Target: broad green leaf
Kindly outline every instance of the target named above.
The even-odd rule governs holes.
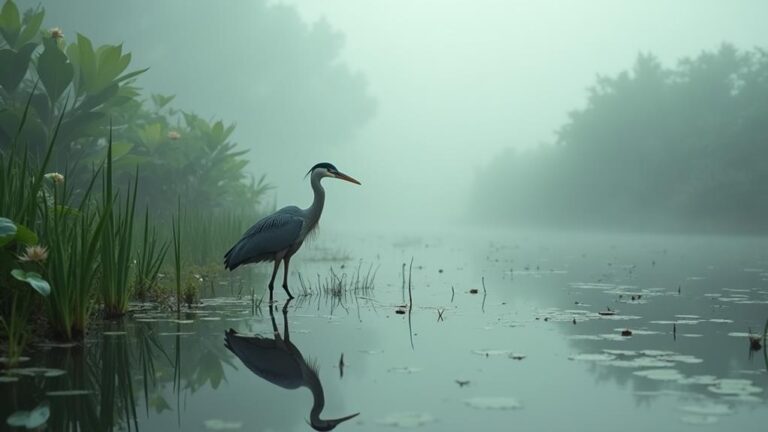
[[[77,38],[79,69],[80,79],[82,83],[82,89],[87,92],[91,89],[97,79],[97,67],[96,58],[91,41],[86,37],[78,33]]]
[[[21,31],[17,42],[17,46],[24,44],[31,41],[38,35],[45,13],[45,12],[41,10],[36,13],[31,15],[26,22],[26,24]]]
[[[38,273],[34,272],[26,272],[20,269],[15,269],[11,271],[11,275],[16,279],[20,281],[24,282],[28,284],[39,293],[44,296],[48,296],[51,290],[50,285]]]
[[[100,91],[111,83],[127,66],[130,59],[129,55],[126,60],[122,56],[122,47],[119,45],[115,46],[111,45],[106,45],[99,48],[98,53],[97,77],[94,84],[90,89],[91,93]]]
[[[8,243],[15,239],[17,232],[17,227],[14,222],[9,219],[0,217],[0,246],[3,246]]]
[[[6,1],[0,11],[0,33],[9,45],[14,46],[18,37],[21,26],[21,22],[18,8],[13,1]]]
[[[20,224],[16,224],[17,230],[16,236],[16,240],[21,243],[28,245],[33,245],[38,243],[38,238],[36,234],[32,230],[25,226]]]
[[[47,38],[44,42],[45,48],[43,52],[38,58],[37,69],[40,80],[45,88],[51,103],[55,103],[63,93],[72,80],[74,75],[74,70],[72,65],[68,60],[66,56],[58,47],[55,40]]]
[[[112,84],[101,90],[100,92],[92,94],[86,97],[84,101],[78,106],[79,109],[84,110],[90,110],[106,103],[112,98],[118,94],[119,88],[117,84]]]
[[[29,66],[31,55],[37,46],[33,42],[23,46],[17,51],[6,49],[0,50],[0,84],[4,89],[10,93],[14,92],[26,74]]]

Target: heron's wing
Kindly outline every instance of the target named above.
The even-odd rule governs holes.
[[[225,268],[232,270],[243,264],[274,259],[275,253],[286,249],[298,240],[305,220],[300,215],[296,207],[287,207],[260,220],[249,229],[243,236],[225,255]]]

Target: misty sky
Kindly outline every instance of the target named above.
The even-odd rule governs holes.
[[[308,22],[324,19],[345,35],[344,60],[367,75],[371,93],[378,99],[377,115],[352,142],[333,156],[339,167],[362,179],[365,191],[333,186],[324,224],[361,218],[392,221],[393,228],[414,222],[450,221],[460,219],[475,171],[506,146],[529,146],[554,141],[553,131],[567,119],[567,112],[584,104],[586,87],[592,84],[597,74],[613,74],[630,67],[639,51],[656,53],[666,65],[683,56],[694,56],[704,49],[715,49],[721,42],[728,41],[741,48],[768,47],[768,1],[587,1],[433,0],[325,1],[281,0],[295,6]]]
[[[328,160],[363,182],[363,188],[326,180],[329,191],[323,226],[379,226],[395,229],[452,223],[463,219],[473,180],[479,168],[506,147],[525,147],[553,141],[555,130],[566,121],[568,111],[584,105],[586,90],[598,74],[612,75],[631,66],[639,52],[653,52],[667,65],[683,56],[694,56],[704,49],[712,50],[727,41],[742,49],[768,46],[768,1],[662,0],[628,1],[397,0],[270,0],[274,3],[295,7],[308,24],[323,20],[343,36],[342,61],[366,76],[369,92],[376,100],[375,116],[348,141],[335,146],[309,146],[300,151],[257,141],[257,137],[243,135],[244,125],[258,121],[253,112],[231,103],[234,95],[216,92],[216,80],[227,80],[226,68],[212,76],[194,66],[194,62],[218,62],[227,55],[259,74],[259,65],[247,57],[248,28],[230,23],[232,9],[247,23],[252,9],[245,0],[215,2],[196,0],[180,6],[110,0],[43,1],[49,12],[47,23],[62,26],[68,38],[79,31],[103,43],[125,41],[126,49],[134,51],[135,67],[150,66],[150,71],[139,79],[139,85],[150,91],[177,93],[176,106],[240,124],[235,140],[256,148],[249,156],[277,187],[277,205],[308,205],[312,194],[303,175],[314,163]],[[191,59],[177,53],[180,32],[184,43],[220,44],[222,52],[202,53]],[[124,16],[126,21],[88,18],[87,9],[95,16]],[[189,89],[210,89],[202,99]],[[38,0],[21,0],[21,5],[34,6]],[[169,7],[179,14],[167,17]],[[231,72],[242,79],[243,71]]]

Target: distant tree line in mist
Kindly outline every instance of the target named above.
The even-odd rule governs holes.
[[[551,227],[646,231],[721,232],[768,232],[768,52],[762,49],[743,51],[724,44],[716,51],[680,60],[675,67],[665,67],[651,54],[640,54],[632,69],[611,77],[600,77],[590,89],[586,106],[570,113],[569,121],[557,131],[557,143],[528,150],[506,150],[478,174],[474,196],[475,209],[490,222]]]

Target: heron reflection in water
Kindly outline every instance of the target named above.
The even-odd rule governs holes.
[[[290,340],[287,315],[289,300],[282,309],[284,326],[284,336],[281,336],[276,323],[272,306],[269,309],[275,338],[239,335],[233,328],[225,332],[225,346],[232,352],[254,373],[260,377],[274,384],[287,389],[296,389],[300,387],[306,387],[311,391],[313,398],[313,404],[310,413],[310,426],[317,431],[330,431],[343,422],[356,417],[358,413],[336,419],[323,419],[319,417],[325,405],[324,391],[318,376],[316,366],[308,363],[299,350]]]

